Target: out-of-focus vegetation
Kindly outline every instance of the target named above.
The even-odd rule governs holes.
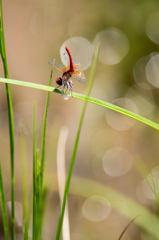
[[[3,1],[4,29],[9,72],[10,78],[30,82],[47,85],[51,69],[48,62],[55,60],[60,63],[65,44],[81,63],[81,67],[88,80],[94,47],[100,42],[101,46],[96,74],[91,96],[120,106],[158,123],[159,111],[158,91],[159,83],[159,2],[151,0],[143,1],[121,1],[113,0],[87,1],[25,0]],[[78,240],[83,239],[117,239],[124,228],[133,217],[139,216],[127,230],[121,239],[139,239],[143,240],[154,239],[158,235],[156,226],[158,222],[158,187],[159,178],[158,147],[159,135],[158,131],[123,115],[92,104],[88,104],[82,128],[78,150],[73,173],[72,183],[68,199],[69,225],[70,232],[65,231],[63,238]],[[58,165],[58,177],[61,171],[57,162],[65,155],[66,173],[67,173],[73,149],[77,129],[82,107],[82,101],[70,97],[68,101],[64,101],[59,94],[52,93],[50,98],[46,134],[46,153],[44,182],[48,182],[49,190],[44,221],[44,239],[55,239],[60,211],[60,202],[57,172]],[[20,147],[20,140],[22,133],[26,143],[27,175],[27,193],[31,193],[32,177],[32,150],[33,101],[37,102],[36,117],[36,148],[41,148],[42,140],[42,121],[45,108],[46,92],[34,89],[11,85],[14,117],[15,145],[15,187],[16,239],[21,239],[23,235],[22,210],[23,198],[22,173]],[[4,84],[0,83],[0,155],[5,195],[9,214],[11,197],[10,182],[10,154],[7,103]],[[73,91],[85,94],[86,86],[74,80]],[[53,86],[56,87],[56,78],[61,77],[61,73],[55,69],[53,76]],[[0,238],[4,239],[2,220],[0,218]],[[3,66],[1,62],[0,67],[0,74],[3,78]],[[62,133],[65,141],[59,140]],[[57,156],[57,151],[60,147],[59,153],[63,156]],[[33,232],[30,227],[29,237]],[[28,194],[28,201],[32,197]]]

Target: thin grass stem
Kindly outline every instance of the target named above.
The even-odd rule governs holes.
[[[20,144],[21,154],[22,170],[22,174],[23,190],[23,211],[24,227],[24,240],[28,240],[28,200],[27,195],[28,197],[27,190],[27,168],[26,161],[27,163],[26,154],[26,145],[24,135],[21,135],[20,138]]]
[[[12,233],[11,235],[13,240],[15,239],[15,205],[14,186],[14,145],[14,131],[13,116],[12,101],[10,84],[6,83],[6,91],[7,97],[8,111],[9,123],[10,141],[10,145],[11,163],[11,197],[12,215],[12,227],[11,229]],[[5,44],[4,31],[3,20],[2,1],[0,0],[1,13],[0,29],[0,51],[2,59],[4,71],[5,78],[9,78],[9,74],[8,69],[6,51]]]
[[[139,215],[137,216],[130,221],[124,229],[118,239],[119,240],[121,240],[122,237],[130,225],[134,222],[137,217],[139,217]]]
[[[45,147],[46,131],[47,120],[48,110],[50,96],[50,92],[48,92],[47,95],[46,103],[45,112],[44,122],[43,129],[43,141],[42,146],[41,161],[41,187],[43,186],[43,182],[44,170],[45,154]],[[51,72],[50,76],[49,85],[50,86],[51,86],[53,71],[53,66]]]
[[[78,146],[80,134],[85,112],[87,104],[86,100],[83,105],[83,106],[80,119],[78,128],[75,142],[73,151],[71,160],[70,165],[66,182],[64,194],[62,206],[61,213],[59,220],[57,232],[56,236],[56,240],[59,240],[60,238],[63,221],[65,209],[66,203],[66,201],[68,194],[71,178],[76,156]],[[95,53],[92,66],[89,80],[88,85],[87,91],[87,95],[90,94],[91,89],[92,87],[95,74],[98,58],[99,50],[99,46],[98,49],[95,50]]]
[[[36,138],[35,134],[36,128],[36,104],[34,101],[33,108],[33,228],[32,232],[33,231],[32,235],[34,240],[36,239],[36,208],[37,210],[36,201],[36,144],[35,146],[36,142]]]
[[[8,221],[6,208],[5,197],[3,185],[3,182],[1,168],[1,163],[0,165],[0,199],[1,207],[2,215],[3,223],[4,231],[5,239],[8,240],[10,239],[9,234],[9,230]]]

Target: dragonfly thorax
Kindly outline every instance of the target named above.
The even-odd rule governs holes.
[[[67,71],[63,73],[62,77],[63,81],[68,81],[69,80],[71,76],[70,71]]]

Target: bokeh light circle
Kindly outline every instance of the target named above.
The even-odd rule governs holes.
[[[136,105],[138,112],[139,115],[146,117],[150,119],[153,119],[154,113],[154,103],[153,99],[150,85],[147,83],[139,83],[141,84],[136,84],[129,88],[125,96],[128,100],[129,99]]]
[[[135,65],[133,69],[133,73],[134,79],[137,84],[144,83],[148,83],[146,76],[146,66],[148,62],[150,59],[150,55],[143,57],[138,60]]]
[[[81,69],[83,70],[87,69],[90,65],[92,61],[93,53],[93,48],[91,44],[87,39],[80,37],[74,37],[69,39],[63,43],[61,49],[60,48],[61,59],[64,64],[66,64],[66,61],[64,55],[63,55],[65,51],[65,46],[66,46],[70,49],[71,53],[80,63],[80,67],[77,69]]]
[[[146,24],[146,32],[149,38],[155,43],[159,45],[159,12],[154,12],[156,13],[152,13],[148,20]]]
[[[152,199],[146,197],[144,192],[143,187],[145,183],[142,182],[145,180],[142,180],[138,185],[136,189],[136,194],[139,202],[141,202],[143,204],[147,205],[151,205],[153,203]],[[147,187],[149,187],[148,184]],[[149,189],[150,191],[150,188]]]
[[[95,222],[101,221],[107,218],[111,211],[111,206],[109,202],[105,197],[96,195],[87,199],[83,205],[82,210],[84,216],[89,220]]]
[[[121,137],[116,131],[109,129],[103,129],[97,132],[96,132],[92,139],[92,150],[97,156],[100,153],[104,151],[106,151],[113,147],[118,146],[122,146],[123,142]],[[102,157],[101,154],[100,155],[100,157]]]
[[[146,66],[146,73],[147,79],[153,86],[158,88],[159,86],[159,66],[158,68],[159,64],[159,54],[155,53],[154,52],[151,56],[151,57]]]
[[[130,169],[132,165],[133,159],[131,154],[125,149],[121,147],[116,147],[107,151],[103,158],[103,167],[106,173],[111,176],[114,177],[121,176],[127,173]]]
[[[107,65],[111,65],[119,63],[125,56],[128,53],[129,49],[129,43],[128,39],[124,33],[120,30],[115,28],[109,28],[97,34],[94,40],[93,44],[94,48],[96,45],[100,45],[99,61]]]
[[[158,200],[159,194],[159,166],[158,166],[153,169],[152,169],[151,173],[147,175],[147,177],[140,182],[137,188],[137,191],[136,191],[139,201],[145,204],[151,204],[155,202],[157,197],[157,201]]]
[[[119,113],[114,111],[106,110],[106,119],[109,125],[113,128],[120,131],[128,130],[130,128],[135,124],[135,120],[131,118]],[[131,99],[124,98],[121,98],[114,100],[112,103],[116,105],[129,110],[133,112],[138,113],[137,107],[136,106],[133,101],[129,100]]]

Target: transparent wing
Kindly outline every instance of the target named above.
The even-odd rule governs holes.
[[[81,82],[86,84],[87,82],[84,74],[83,71],[76,71],[72,73],[71,72],[72,77],[73,77],[80,82]]]
[[[80,67],[80,63],[71,53],[74,67],[74,69],[76,69]],[[67,68],[69,69],[70,65],[70,61],[69,56],[66,50],[63,55],[65,60],[66,60],[67,64]]]
[[[80,67],[80,64],[73,64],[75,70],[76,69]],[[67,68],[70,69],[70,64],[67,64]]]
[[[49,64],[50,64],[57,68],[59,71],[64,72],[68,70],[66,66],[65,65],[54,62],[49,62]]]

